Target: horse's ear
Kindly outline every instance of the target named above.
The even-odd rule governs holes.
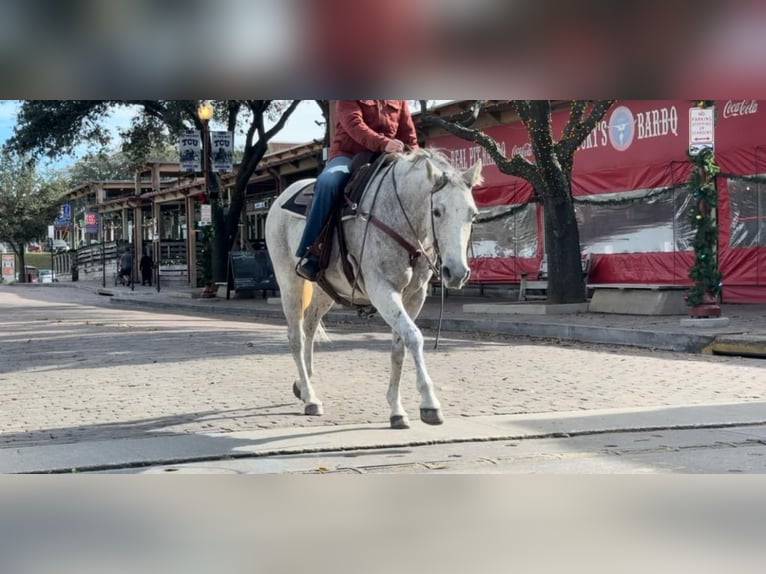
[[[437,178],[437,171],[435,166],[430,160],[426,158],[425,160],[426,166],[427,176],[431,182],[435,182]]]
[[[480,158],[473,166],[464,172],[463,172],[462,176],[467,185],[472,188],[477,185],[481,185],[483,183],[482,168],[482,162]]]

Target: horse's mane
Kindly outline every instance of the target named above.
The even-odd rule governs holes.
[[[402,154],[402,159],[408,161],[414,165],[426,159],[431,160],[439,168],[446,171],[455,171],[455,168],[445,153],[438,149],[429,147],[425,148],[419,148]]]

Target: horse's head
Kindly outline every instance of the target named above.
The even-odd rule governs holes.
[[[472,187],[482,182],[482,164],[480,159],[470,168],[464,172],[458,171],[450,165],[428,162],[428,177],[434,186],[431,195],[431,214],[433,230],[442,261],[442,277],[445,287],[461,289],[471,275],[467,259],[467,251],[473,222],[478,211],[471,192]]]

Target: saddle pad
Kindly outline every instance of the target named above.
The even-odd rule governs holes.
[[[305,218],[310,209],[314,195],[314,187],[315,181],[310,181],[299,189],[291,196],[285,202],[281,207],[284,209]]]
[[[285,201],[282,208],[305,219],[310,212],[311,206],[313,202],[315,182],[313,181],[303,186]],[[354,218],[356,214],[354,210],[350,210],[348,205],[344,203],[342,206],[342,220]]]

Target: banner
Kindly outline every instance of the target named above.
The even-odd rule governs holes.
[[[215,131],[211,132],[212,140],[212,146],[211,150],[212,160],[212,166],[211,168],[213,172],[233,172],[233,132],[227,131]]]
[[[180,166],[181,171],[202,172],[202,142],[199,130],[187,130],[182,132],[179,142]]]
[[[9,280],[15,280],[15,255],[12,253],[2,253],[2,278]]]

